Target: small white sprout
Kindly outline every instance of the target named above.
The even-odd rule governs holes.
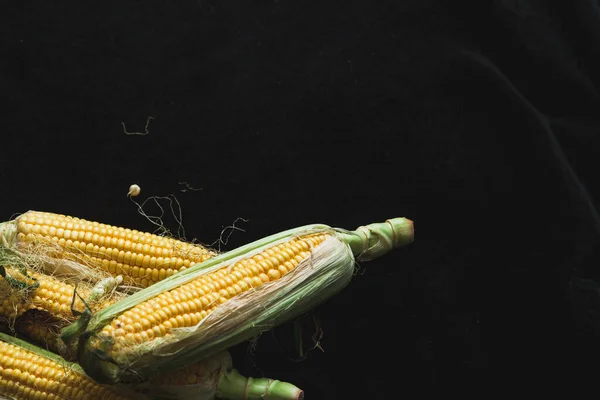
[[[136,185],[138,184],[134,184],[130,186],[129,191],[127,195],[133,197],[137,196],[140,194],[141,190],[140,186]]]

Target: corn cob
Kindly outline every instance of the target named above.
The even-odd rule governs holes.
[[[0,334],[0,397],[21,400],[39,399],[58,400],[64,399],[117,400],[138,399],[145,398],[138,394],[130,396],[124,394],[121,388],[118,393],[114,387],[108,387],[100,385],[87,376],[81,368],[75,364],[68,363],[56,355],[4,334]]]
[[[75,321],[77,313],[83,313],[89,305],[94,312],[115,302],[123,296],[118,293],[108,295],[112,288],[119,284],[120,280],[111,278],[100,282],[94,287],[83,283],[75,286],[48,275],[27,269],[23,275],[23,269],[14,267],[0,267],[4,279],[0,278],[0,317],[9,321],[13,321],[27,311],[32,309],[45,311],[54,317],[69,322]],[[86,299],[85,303],[80,299]]]
[[[3,278],[0,278],[0,319],[8,324],[10,330],[30,336],[34,340],[42,341],[43,345],[67,359],[72,360],[76,357],[74,350],[78,342],[62,343],[53,333],[78,320],[79,315],[87,316],[123,298],[124,294],[113,290],[121,281],[119,277],[105,279],[92,286],[82,282],[76,286],[68,283],[57,278],[34,271],[24,266],[17,267],[10,267],[0,266]]]
[[[184,366],[241,342],[305,312],[339,291],[348,284],[354,272],[355,256],[359,260],[368,260],[382,255],[394,248],[411,243],[413,239],[413,223],[405,218],[397,218],[383,223],[360,227],[354,233],[323,225],[311,225],[276,234],[211,259],[139,292],[95,314],[86,326],[78,360],[90,375],[102,382],[128,382],[141,378],[146,379],[176,366]]]
[[[149,233],[99,223],[64,215],[37,211],[29,211],[14,219],[0,224],[0,241],[5,248],[23,251],[39,251],[40,246],[54,258],[70,260],[99,269],[113,276],[122,275],[126,284],[141,287],[146,287],[216,255],[216,252],[203,246]]]

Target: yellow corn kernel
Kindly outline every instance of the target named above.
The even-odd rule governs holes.
[[[215,251],[198,244],[189,243],[145,232],[116,227],[58,214],[34,211],[29,211],[12,220],[1,225],[0,232],[10,244],[16,244],[24,248],[32,245],[49,244],[49,249],[54,257],[72,259],[101,269],[113,275],[119,274],[123,275],[125,283],[145,287],[154,283],[190,266],[204,261],[216,255]],[[12,223],[16,231],[8,234],[9,230],[6,225]]]

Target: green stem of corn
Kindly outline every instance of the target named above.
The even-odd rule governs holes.
[[[216,396],[218,399],[237,400],[302,400],[304,397],[303,391],[297,387],[289,383],[266,378],[259,378],[243,377],[237,370],[233,369],[228,373],[222,375],[219,382]]]
[[[350,247],[353,253],[360,262],[377,258],[395,248],[404,246],[413,242],[414,238],[414,226],[411,220],[404,218],[394,218],[381,223],[373,223],[366,226],[362,226],[351,232],[338,230],[343,239]]]

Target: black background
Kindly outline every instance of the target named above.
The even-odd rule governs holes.
[[[402,215],[416,221],[416,243],[365,264],[348,287],[302,320],[306,348],[317,320],[323,331],[322,346],[297,363],[291,323],[262,335],[252,352],[246,342],[232,349],[237,368],[246,375],[275,377],[299,385],[310,399],[358,398],[387,399],[434,392],[456,395],[473,390],[484,396],[500,390],[580,388],[597,380],[599,314],[599,219],[595,206],[600,193],[598,181],[600,4],[593,0],[553,1],[518,0],[457,2],[432,1],[160,1],[47,1],[7,2],[1,7],[0,92],[3,97],[0,164],[3,220],[30,209],[58,212],[142,230],[154,229],[126,196],[130,183],[141,185],[140,202],[149,197],[175,195],[181,206],[186,238],[212,244],[225,228],[242,216],[223,251],[290,227],[319,222],[348,229]],[[164,223],[175,232],[178,225],[167,211]],[[146,202],[145,212],[156,216],[160,210]],[[129,135],[124,132],[144,131],[149,116],[148,135]]]

